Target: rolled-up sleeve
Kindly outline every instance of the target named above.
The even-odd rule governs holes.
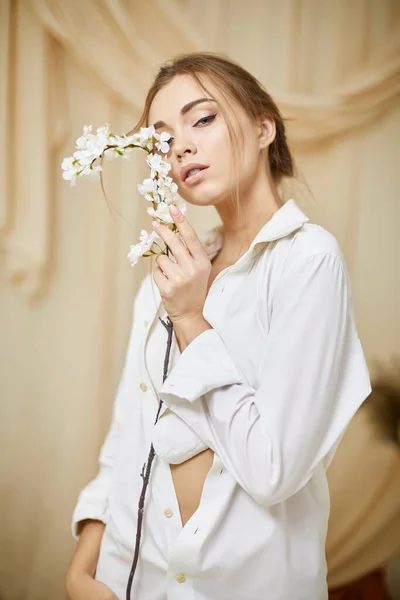
[[[248,385],[237,368],[222,338],[215,329],[204,331],[187,346],[164,383],[159,394],[168,407],[182,418],[212,450],[218,454],[227,470],[260,505],[269,506],[282,501],[293,495],[307,483],[316,468],[332,451],[358,408],[371,391],[368,369],[355,326],[349,280],[341,258],[331,253],[320,253],[302,259],[283,276],[274,294],[270,327],[260,369],[261,377],[257,390]],[[251,344],[251,339],[243,341]]]
[[[125,419],[126,412],[132,399],[131,375],[136,341],[136,318],[137,309],[143,299],[144,288],[148,281],[149,275],[143,279],[136,296],[133,305],[132,324],[122,374],[118,386],[114,401],[111,424],[101,449],[99,457],[99,469],[96,477],[81,490],[72,517],[72,534],[75,539],[79,539],[79,522],[86,519],[92,519],[102,521],[105,525],[108,520],[108,502],[110,481],[121,438],[122,425]]]

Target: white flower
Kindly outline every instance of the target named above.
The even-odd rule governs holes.
[[[101,126],[97,128],[97,135],[100,136],[104,135],[104,136],[108,137],[110,134],[109,124],[107,123],[103,126]]]
[[[105,126],[99,127],[96,134],[92,134],[92,125],[84,126],[84,134],[77,139],[76,144],[77,151],[74,153],[74,157],[84,165],[88,165],[102,155],[108,143],[110,133],[108,124]]]
[[[144,180],[142,184],[139,184],[137,187],[140,193],[149,201],[157,203],[164,202],[168,204],[175,203],[178,186],[173,181],[171,177],[160,177],[156,179],[150,177]]]
[[[89,179],[95,180],[99,179],[99,172],[103,170],[101,166],[94,166],[90,164],[83,164],[78,161],[75,157],[63,158],[62,165],[63,173],[62,175],[65,180],[71,181],[71,185],[75,185],[77,177],[80,176],[85,175],[89,177]]]
[[[169,212],[169,208],[171,205],[164,202],[160,202],[157,206],[157,210],[150,206],[147,210],[147,213],[151,216],[158,219],[166,224],[175,222]],[[178,208],[184,213],[186,212],[186,203],[182,201],[179,203],[175,203]]]
[[[61,167],[62,167],[63,173],[62,175],[63,179],[71,182],[71,185],[75,185],[77,176],[80,169],[80,166],[74,158],[75,157],[69,157],[63,159]]]
[[[96,181],[100,179],[100,172],[103,170],[101,165],[97,165],[99,166],[86,166],[82,172],[78,174],[87,176],[90,180],[95,181]]]
[[[151,152],[153,149],[153,138],[155,131],[154,126],[152,126],[145,128],[141,128],[140,131],[138,135],[138,139],[141,147],[142,147]]]
[[[73,158],[75,157],[68,157],[64,158],[61,164],[62,171],[63,170],[65,171],[70,170],[75,170],[75,164],[78,162]]]
[[[176,198],[176,194],[178,190],[178,187],[176,183],[174,183],[171,177],[163,177],[158,180],[158,192],[160,200],[170,204],[174,203]]]
[[[93,135],[89,132],[91,131],[91,126],[85,126],[84,129],[84,135],[80,136],[76,141],[76,148],[79,149],[86,149],[90,139],[91,138],[89,137]]]
[[[154,240],[159,238],[160,236],[154,231],[153,231],[149,234],[146,230],[142,229],[140,233],[139,239],[141,243],[146,244],[148,244],[151,239],[152,244]]]
[[[140,256],[141,256],[150,250],[155,240],[159,238],[158,234],[154,231],[149,234],[146,230],[142,229],[140,235],[140,241],[138,244],[130,246],[130,250],[127,257],[132,267],[137,263]]]
[[[139,132],[140,133],[135,133],[130,136],[127,136],[131,141],[132,144],[136,146],[141,147],[150,151],[152,150],[152,139],[145,136]],[[147,148],[150,144],[151,148]]]
[[[74,152],[73,156],[80,165],[83,166],[90,165],[97,158],[98,158],[95,153],[94,155],[91,150],[90,150],[84,149],[86,150],[78,150]]]
[[[63,179],[69,181],[70,181],[71,186],[75,186],[77,175],[76,177],[76,172],[69,171],[65,171],[62,175]]]
[[[76,142],[76,147],[84,146],[88,137],[88,136],[92,134],[92,125],[86,125],[84,126],[83,127],[83,136],[79,137]]]
[[[75,162],[73,157],[66,157],[68,158],[64,158],[61,164],[62,171],[63,170],[67,170],[72,169]]]
[[[154,138],[158,140],[159,140],[155,145],[158,150],[164,153],[168,153],[169,151],[169,146],[168,142],[170,138],[170,134],[166,132],[162,132],[161,134],[155,133],[154,134]]]
[[[158,201],[157,194],[158,184],[157,186],[157,181],[151,178],[146,178],[142,184],[137,184],[138,191],[149,201]]]
[[[161,153],[169,153],[169,146],[170,134],[166,132],[156,133],[153,126],[142,128],[137,132],[131,135],[117,135],[110,132],[108,123],[98,128],[94,134],[91,125],[84,125],[83,134],[77,139],[75,152],[72,157],[64,158],[61,165],[64,179],[70,181],[73,186],[78,177],[87,177],[91,179],[98,179],[103,166],[95,164],[98,159],[104,156],[108,159],[117,157],[128,158],[134,147],[140,147],[148,153],[147,162],[150,168],[150,177],[137,186],[138,190],[152,205],[147,211],[151,216],[167,224],[175,223],[169,212],[169,206],[174,203],[184,214],[186,210],[186,203],[177,198],[178,187],[168,175],[172,167],[168,162],[163,160],[160,154],[153,154],[153,146]],[[152,246],[160,237],[154,230],[150,234],[145,230],[141,230],[139,244],[130,246],[128,258],[132,266],[137,263],[139,257],[153,253]],[[162,250],[158,245],[158,250]]]
[[[172,178],[170,177],[165,177],[163,180],[163,185],[168,186],[172,193],[176,193],[178,191],[178,187],[176,183],[174,183]]]
[[[134,136],[128,136],[124,134],[123,136],[119,136],[115,134],[113,136],[113,142],[117,144],[119,147],[124,148],[130,144],[134,144],[135,142]]]
[[[111,134],[109,138],[109,142],[114,145],[115,145],[120,149],[126,149],[128,145],[133,145],[140,146],[140,139],[138,139],[133,135],[129,136],[125,135],[121,136],[115,134]]]
[[[154,138],[155,131],[154,126],[150,126],[146,128],[141,128],[140,132],[139,133],[139,137],[142,142],[149,141],[150,141],[153,136]]]
[[[162,157],[158,154],[149,154],[146,160],[147,164],[151,167],[151,177],[154,178],[158,174],[163,177],[166,177],[170,169],[172,168],[170,164],[162,159]]]

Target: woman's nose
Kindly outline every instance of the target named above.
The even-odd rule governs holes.
[[[175,140],[174,142],[174,146],[176,157],[181,160],[185,153],[191,155],[196,153],[196,146],[191,142],[187,140],[183,140],[179,141]]]

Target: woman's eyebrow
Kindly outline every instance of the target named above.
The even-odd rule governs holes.
[[[215,102],[217,101],[211,98],[207,98],[203,97],[205,98],[200,98],[192,101],[188,103],[181,108],[180,113],[182,115],[186,114],[189,111],[195,106],[201,103],[212,101],[210,102]],[[161,121],[157,121],[154,125],[154,128],[157,129],[161,127],[165,127],[166,125],[165,121],[159,120]]]

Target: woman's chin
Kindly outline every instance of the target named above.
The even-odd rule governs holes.
[[[192,205],[199,206],[208,206],[217,204],[224,196],[221,192],[206,186],[199,186],[198,189],[194,189],[189,192],[191,193],[180,193],[181,198],[188,203]]]

